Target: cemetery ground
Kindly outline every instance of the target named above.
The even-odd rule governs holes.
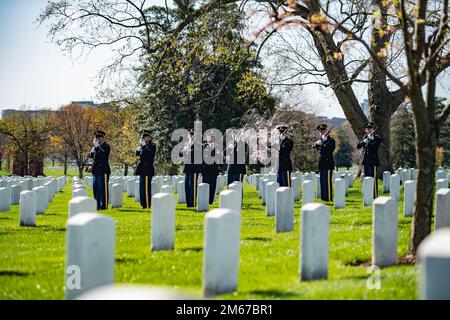
[[[301,201],[295,202],[295,232],[275,233],[275,216],[267,217],[255,188],[251,184],[244,183],[244,200],[242,212],[241,240],[238,288],[236,293],[217,296],[222,299],[416,299],[416,266],[401,264],[381,269],[380,273],[381,289],[368,288],[368,278],[374,275],[367,270],[370,264],[372,245],[372,207],[362,207],[361,183],[357,182],[350,188],[345,209],[335,209],[331,204],[329,271],[327,280],[300,282],[299,270],[300,216]],[[123,207],[99,212],[113,218],[116,222],[116,250],[115,283],[158,285],[185,289],[201,297],[204,223],[205,213],[199,213],[183,204],[176,204],[176,219],[175,250],[150,252],[150,239],[151,210],[144,210],[124,193]],[[66,222],[68,214],[68,203],[71,198],[71,185],[69,182],[56,196],[43,215],[37,215],[37,227],[19,227],[19,205],[11,205],[11,212],[0,212],[0,299],[64,299],[64,271],[66,244]],[[406,256],[411,218],[403,216],[403,192],[399,205],[398,254],[400,258]],[[218,207],[218,198],[210,209]],[[90,197],[93,191],[88,188]]]

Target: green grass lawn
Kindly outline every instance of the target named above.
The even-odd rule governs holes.
[[[329,275],[328,281],[299,282],[300,202],[295,203],[295,232],[276,234],[275,229],[275,217],[266,217],[264,209],[253,186],[246,184],[242,216],[241,241],[238,292],[217,297],[228,299],[416,299],[416,267],[409,265],[392,266],[381,270],[381,289],[368,289],[367,280],[370,275],[367,268],[371,255],[372,219],[371,208],[362,208],[361,183],[357,183],[350,190],[346,209],[336,210],[331,206],[331,221]],[[188,209],[183,205],[177,205],[176,220],[175,251],[150,252],[150,233],[151,211],[141,210],[139,205],[124,195],[124,206],[119,209],[112,209],[102,212],[116,219],[116,260],[115,283],[127,283],[171,286],[188,289],[201,295],[202,281],[202,270],[204,214]],[[68,205],[71,195],[71,186],[69,183],[54,199],[45,214],[37,216],[37,227],[19,227],[18,206],[13,205],[11,212],[0,212],[0,299],[64,299],[64,287],[65,234]],[[399,214],[399,242],[398,253],[401,258],[406,253],[411,219]],[[402,212],[403,201],[398,208]],[[218,207],[217,201],[211,208]]]

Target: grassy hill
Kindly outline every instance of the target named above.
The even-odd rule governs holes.
[[[409,265],[392,266],[381,270],[381,289],[368,289],[367,282],[372,273],[368,271],[371,254],[372,220],[371,207],[362,208],[361,183],[357,183],[350,189],[346,208],[337,210],[331,207],[331,222],[329,272],[329,279],[311,282],[299,282],[300,215],[301,202],[295,202],[295,232],[276,234],[275,229],[275,217],[267,217],[253,185],[245,184],[242,217],[241,240],[238,292],[217,297],[228,299],[416,299],[416,267]],[[202,282],[202,271],[204,214],[188,209],[183,205],[177,205],[176,220],[175,251],[150,252],[150,232],[151,210],[145,211],[124,193],[124,204],[122,208],[102,211],[116,220],[116,258],[115,281],[121,283],[163,285],[189,289],[201,294]],[[55,197],[45,214],[37,216],[37,227],[19,227],[19,207],[13,204],[11,212],[0,212],[0,299],[64,299],[64,289],[65,235],[68,205],[71,195],[71,185],[67,184]],[[399,257],[406,255],[411,218],[405,218],[399,212]],[[402,199],[398,207],[401,213],[403,204]],[[211,208],[218,207],[217,201]]]

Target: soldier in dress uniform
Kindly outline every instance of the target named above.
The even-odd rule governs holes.
[[[320,133],[320,139],[314,143],[313,148],[318,149],[319,151],[319,159],[318,170],[320,171],[320,175],[321,199],[324,201],[333,201],[332,178],[333,171],[334,167],[334,162],[333,153],[335,149],[335,140],[329,135],[330,131],[327,129],[327,124],[321,124],[316,128]]]
[[[135,171],[135,175],[139,175],[140,179],[139,189],[140,193],[140,203],[143,209],[150,208],[151,206],[151,183],[152,179],[155,175],[154,162],[156,151],[156,145],[152,141],[151,132],[148,130],[142,130],[141,134],[140,145],[135,151],[135,155],[139,157]]]
[[[215,161],[215,157],[220,156],[220,151],[217,144],[215,142],[215,135],[209,135],[206,137],[206,141],[203,146],[203,161],[201,171],[203,179],[202,183],[207,183],[209,186],[209,204],[212,204],[214,201],[216,189],[217,179],[218,174],[219,176],[219,164]]]
[[[280,187],[291,187],[291,182],[292,162],[290,156],[291,152],[293,148],[293,141],[290,137],[287,131],[288,127],[283,125],[276,127],[280,135],[278,160],[277,181]]]
[[[92,172],[93,178],[93,189],[94,197],[97,202],[97,210],[103,210],[108,209],[108,203],[109,193],[108,186],[109,178],[111,171],[109,163],[110,147],[106,140],[104,131],[99,130],[94,133],[95,137],[93,142],[94,146],[90,152],[90,156],[93,160],[92,166],[88,166],[88,171]]]
[[[184,157],[184,166],[183,171],[185,174],[185,189],[186,201],[187,207],[196,207],[197,195],[198,175],[201,173],[202,163],[195,163],[195,158],[194,154],[197,152],[202,152],[202,147],[201,143],[194,143],[194,130],[190,130],[189,133],[188,141],[178,155]]]
[[[374,177],[374,198],[378,197],[378,187],[377,172],[377,168],[380,164],[378,153],[378,150],[381,143],[381,138],[376,134],[374,132],[375,125],[371,122],[364,124],[365,134],[363,138],[357,145],[358,149],[364,148],[364,155],[362,163],[364,167],[364,177]]]
[[[241,135],[236,131],[232,142],[227,146],[227,185],[228,185],[236,181],[241,182],[243,181],[243,178],[246,173],[246,166],[245,161],[248,150],[246,143],[243,141],[241,141]]]

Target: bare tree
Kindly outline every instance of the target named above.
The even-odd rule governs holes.
[[[23,165],[23,175],[30,175],[31,165],[34,160],[42,159],[44,155],[49,135],[55,130],[55,126],[51,118],[51,111],[45,110],[40,110],[31,114],[21,111],[10,115],[0,121],[0,134],[3,134],[9,137],[10,151],[14,154],[15,158],[14,161],[19,162]]]
[[[95,111],[88,108],[84,108],[78,105],[69,105],[61,107],[54,115],[56,124],[58,129],[53,134],[62,141],[70,152],[78,168],[78,174],[81,179],[83,176],[83,170],[89,155],[92,146],[91,143],[95,129]]]

